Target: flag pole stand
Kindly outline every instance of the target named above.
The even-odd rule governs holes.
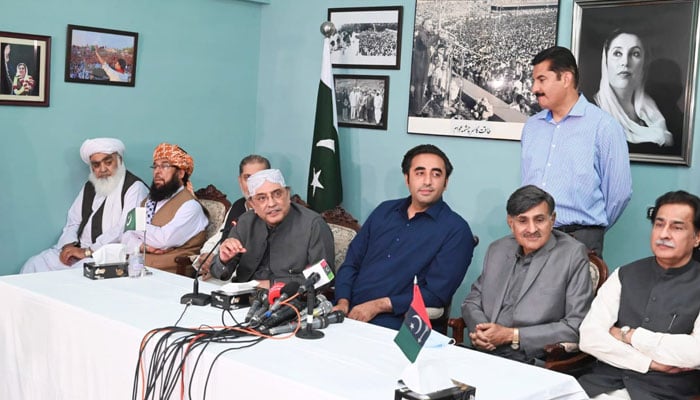
[[[316,296],[314,287],[312,286],[307,292],[307,321],[306,326],[298,330],[295,336],[302,339],[319,339],[325,337],[324,333],[319,330],[313,330],[313,314],[314,304]]]

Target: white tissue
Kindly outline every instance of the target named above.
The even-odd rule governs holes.
[[[449,388],[455,386],[449,377],[449,373],[442,358],[444,347],[451,344],[451,339],[433,330],[418,356],[415,363],[409,364],[404,370],[401,377],[407,387],[417,393],[426,394]]]
[[[119,243],[112,244],[108,244],[103,246],[99,249],[94,252],[93,253],[92,257],[96,265],[101,265],[105,264],[114,263],[126,262],[126,258],[127,252],[125,246]]]

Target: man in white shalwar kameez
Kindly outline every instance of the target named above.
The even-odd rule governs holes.
[[[28,273],[61,270],[68,268],[81,267],[85,261],[90,261],[93,252],[107,244],[120,242],[128,212],[141,204],[148,194],[148,188],[140,179],[126,170],[123,160],[124,145],[120,140],[111,138],[87,139],[80,148],[80,155],[84,162],[89,165],[91,170],[88,180],[69,209],[66,225],[56,245],[30,258],[21,269],[21,273]]]

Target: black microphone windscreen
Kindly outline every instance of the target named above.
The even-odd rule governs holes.
[[[281,294],[287,294],[287,297],[291,297],[292,295],[296,294],[300,286],[300,285],[297,281],[292,281],[288,283],[281,289]]]

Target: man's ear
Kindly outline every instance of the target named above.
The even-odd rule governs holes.
[[[506,220],[507,224],[511,230],[512,231],[514,232],[513,223],[513,217],[509,215],[508,214]]]
[[[556,212],[552,212],[551,218],[552,220],[553,225],[556,221]]]

